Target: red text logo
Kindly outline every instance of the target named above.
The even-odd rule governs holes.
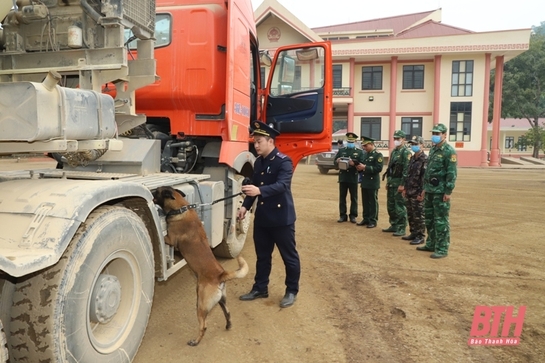
[[[518,314],[514,316],[514,306],[476,306],[473,319],[468,345],[519,345],[526,310],[526,306],[520,306],[518,309]],[[513,334],[510,335],[511,326],[514,326]],[[503,316],[503,325],[501,323]]]

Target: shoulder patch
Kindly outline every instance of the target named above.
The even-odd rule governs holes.
[[[458,155],[455,154],[451,155],[451,159],[449,160],[453,163],[457,162],[457,156]]]
[[[277,156],[282,159],[286,158],[288,156],[280,152],[277,152],[276,156]]]
[[[379,162],[383,162],[383,160],[381,156],[379,156],[377,160]]]

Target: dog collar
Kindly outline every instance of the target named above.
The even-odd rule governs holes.
[[[187,211],[192,209],[196,209],[198,205],[194,204],[190,204],[192,205],[187,205],[177,210],[173,210],[169,211],[166,215],[166,219],[167,218],[171,216],[182,214]]]

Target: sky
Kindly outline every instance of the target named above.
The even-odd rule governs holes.
[[[545,0],[517,0],[513,2],[484,0],[390,0],[386,1],[350,0],[278,0],[278,2],[310,28],[354,22],[434,10],[442,8],[442,23],[477,32],[530,28],[545,22]],[[251,0],[254,11],[263,1],[261,0]]]

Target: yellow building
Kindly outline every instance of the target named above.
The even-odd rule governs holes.
[[[402,129],[410,136],[419,135],[430,141],[433,124],[444,123],[449,129],[448,140],[456,149],[460,166],[499,166],[501,150],[500,137],[500,125],[503,64],[528,49],[531,29],[510,30],[489,32],[474,32],[441,23],[441,9],[425,12],[310,29],[276,0],[266,0],[254,11],[261,48],[273,53],[279,46],[304,42],[330,40],[333,48],[334,106],[334,118],[338,121],[345,121],[347,130],[376,139],[381,152],[387,156],[393,141],[393,130]],[[493,68],[497,69],[494,93],[496,97],[493,109],[492,145],[489,144],[488,132],[490,75]],[[261,76],[266,76],[267,70],[263,67]],[[305,70],[295,69],[296,74]]]

